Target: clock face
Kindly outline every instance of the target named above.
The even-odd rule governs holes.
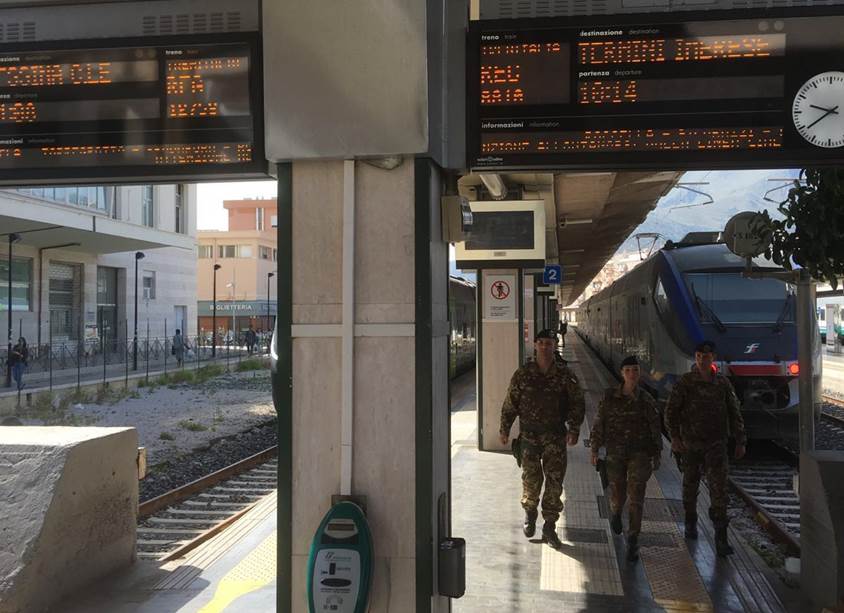
[[[844,146],[844,72],[833,71],[819,74],[808,80],[799,90],[793,102],[792,115],[795,126],[804,139],[816,146],[827,148],[835,148]]]

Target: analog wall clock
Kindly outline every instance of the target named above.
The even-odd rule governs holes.
[[[844,146],[844,72],[832,71],[818,74],[804,83],[795,96],[792,108],[792,116],[797,131],[810,143],[816,146],[826,148],[835,148]]]

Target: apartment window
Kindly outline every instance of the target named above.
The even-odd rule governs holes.
[[[156,287],[155,271],[143,271],[143,299],[148,300],[155,299]]]
[[[271,258],[271,249],[267,247],[263,246],[259,246],[259,251],[260,259],[266,260],[270,260]]]
[[[237,257],[242,258],[252,258],[253,254],[252,245],[237,245]]]
[[[232,258],[236,257],[236,245],[218,245],[218,258]]]
[[[213,257],[213,245],[198,245],[198,257],[204,259],[209,259]]]
[[[142,201],[142,224],[148,227],[154,227],[154,188],[152,185],[143,186]]]
[[[264,208],[256,208],[256,230],[264,230]]]
[[[271,227],[276,228],[278,224],[277,223],[277,215],[272,215],[271,218]]]
[[[185,233],[184,212],[184,185],[179,184],[176,185],[175,204],[175,233]]]
[[[275,263],[277,260],[277,249],[273,249],[272,252],[272,259]]]
[[[13,258],[12,265],[12,311],[29,311],[31,307],[32,263],[30,258]],[[0,294],[0,310],[8,310],[8,294],[7,290],[8,272],[8,259],[4,258],[0,263],[0,279],[3,279],[3,290]]]

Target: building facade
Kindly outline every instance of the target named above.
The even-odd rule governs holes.
[[[142,185],[138,186],[44,187],[0,191],[0,216],[6,236],[0,235],[0,284],[8,288],[10,248],[12,260],[12,340],[23,336],[31,347],[64,346],[75,352],[81,340],[87,351],[101,342],[113,343],[115,347],[134,337],[135,315],[135,286],[138,292],[138,338],[162,338],[180,325],[195,334],[196,308],[196,190],[192,185]],[[0,311],[8,311],[8,291],[0,290]],[[137,260],[137,280],[135,274],[136,252],[144,256]]]
[[[204,230],[198,232],[197,297],[198,326],[201,335],[210,336],[213,329],[213,316],[216,296],[217,331],[222,337],[233,331],[239,334],[251,327],[260,334],[273,328],[276,309],[276,278],[277,245],[276,230],[277,204],[275,199],[224,200],[224,207],[228,213],[228,231]],[[216,265],[220,266],[216,271],[216,294],[214,282]]]

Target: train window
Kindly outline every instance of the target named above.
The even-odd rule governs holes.
[[[658,311],[664,318],[670,310],[669,301],[661,279],[658,279],[654,290],[654,301]]]
[[[749,279],[738,273],[686,273],[686,281],[694,298],[702,302],[701,317],[705,320],[711,319],[710,311],[723,323],[756,324],[794,321],[795,302],[791,297],[794,291],[793,287],[775,279]]]

